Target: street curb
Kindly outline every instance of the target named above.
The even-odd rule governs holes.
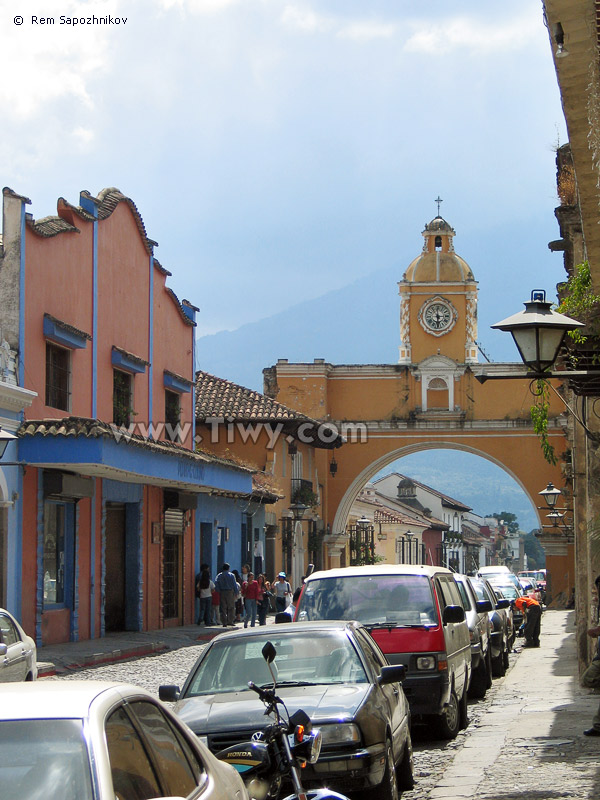
[[[38,677],[51,677],[64,672],[87,668],[92,666],[117,662],[149,655],[164,651],[169,649],[168,645],[163,642],[157,642],[155,643],[145,644],[124,649],[120,649],[104,653],[98,653],[84,656],[81,660],[65,663],[58,666],[49,662],[38,663]]]

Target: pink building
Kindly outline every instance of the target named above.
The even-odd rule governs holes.
[[[2,243],[0,251],[0,343],[14,355],[17,385],[37,394],[24,412],[17,445],[17,461],[1,466],[17,489],[6,521],[0,528],[0,557],[6,603],[41,644],[98,637],[109,631],[152,629],[194,621],[193,578],[202,558],[210,560],[210,553],[201,552],[200,519],[195,519],[199,496],[211,525],[217,521],[205,498],[248,498],[252,493],[251,472],[215,457],[194,452],[194,345],[196,308],[186,300],[180,302],[166,283],[169,274],[154,257],[155,243],[147,235],[142,217],[133,202],[116,189],[105,189],[96,198],[82,191],[78,207],[59,198],[56,216],[35,220],[25,211],[28,199],[4,188]]]

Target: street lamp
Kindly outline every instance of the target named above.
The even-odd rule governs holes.
[[[14,435],[5,431],[0,427],[0,460],[3,457],[7,447],[10,442],[18,438]]]
[[[551,509],[551,510],[555,508],[558,498],[562,494],[560,490],[555,488],[551,482],[549,482],[546,488],[538,493],[543,497],[543,498],[546,503],[547,507]]]
[[[525,303],[525,310],[491,326],[495,330],[509,331],[512,335],[522,360],[529,370],[539,375],[546,373],[551,369],[555,362],[567,332],[583,327],[584,324],[551,309],[551,303],[546,301],[546,291],[537,289],[532,291],[530,301]]]
[[[306,511],[308,510],[309,506],[300,502],[297,502],[290,505],[289,510],[292,514],[295,521],[297,522],[302,520]]]
[[[412,564],[411,544],[413,535],[414,535],[412,531],[408,530],[404,533],[408,541],[408,565]]]

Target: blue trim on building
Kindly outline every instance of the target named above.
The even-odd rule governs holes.
[[[119,442],[107,437],[44,436],[40,434],[21,438],[19,449],[21,459],[32,465],[53,465],[69,467],[77,471],[77,467],[86,465],[103,466],[115,470],[114,478],[125,477],[129,474],[129,483],[135,476],[140,482],[161,486],[163,481],[168,481],[173,488],[193,490],[206,487],[247,494],[252,492],[251,473],[210,461],[202,462],[183,455],[158,452],[150,448],[129,443],[123,439]]]
[[[146,372],[146,365],[142,363],[137,359],[131,358],[122,352],[113,348],[111,352],[111,362],[113,366],[124,371],[135,374],[140,374]]]
[[[91,515],[90,526],[90,639],[95,638],[96,602],[96,556],[95,552],[96,548],[96,508],[97,486],[95,482],[94,490],[94,495],[91,499],[90,504],[90,511]]]
[[[98,325],[98,236],[99,230],[97,201],[88,195],[80,192],[80,206],[89,214],[94,218],[92,235],[93,247],[92,258],[93,258],[92,269],[92,383],[92,405],[91,414],[92,418],[96,418],[97,414],[97,389],[98,385],[97,374],[97,364],[98,360],[97,353]]]
[[[20,240],[20,261],[19,284],[19,327],[18,380],[19,386],[25,387],[24,365],[25,351],[25,280],[25,248],[26,220],[25,203],[21,202],[21,209]]]
[[[37,507],[38,511],[37,516],[37,550],[36,557],[37,561],[36,600],[36,620],[35,639],[38,646],[42,645],[42,629],[41,625],[43,606],[43,552],[44,530],[44,502],[42,472],[38,470]]]
[[[46,315],[43,320],[43,333],[46,338],[58,344],[70,349],[85,349],[87,345],[87,338],[74,332],[74,331],[63,325],[58,321],[50,319]]]
[[[191,381],[185,381],[178,378],[170,372],[164,371],[163,380],[165,388],[181,394],[190,392],[192,388],[193,384]]]

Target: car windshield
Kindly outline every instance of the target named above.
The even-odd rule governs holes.
[[[383,624],[398,626],[437,626],[438,618],[429,580],[425,575],[363,575],[316,579],[307,582],[298,609],[299,621],[316,620],[355,619],[366,625]]]
[[[512,583],[508,584],[502,584],[492,583],[494,589],[499,588],[501,591],[503,597],[507,599],[516,599],[521,595],[517,589]]]
[[[87,745],[84,735],[82,719],[39,720],[0,720],[0,796],[8,798],[60,798],[64,800],[92,800],[93,796]]]
[[[262,649],[269,640],[277,651],[274,667],[278,685],[313,685],[345,683],[363,683],[368,680],[359,656],[347,636],[341,631],[299,631],[277,635],[271,632],[260,636],[238,637],[215,642],[201,659],[185,692],[185,697],[225,692],[248,691],[248,682],[252,681],[260,686],[272,686],[272,679],[266,662],[262,656]]]

